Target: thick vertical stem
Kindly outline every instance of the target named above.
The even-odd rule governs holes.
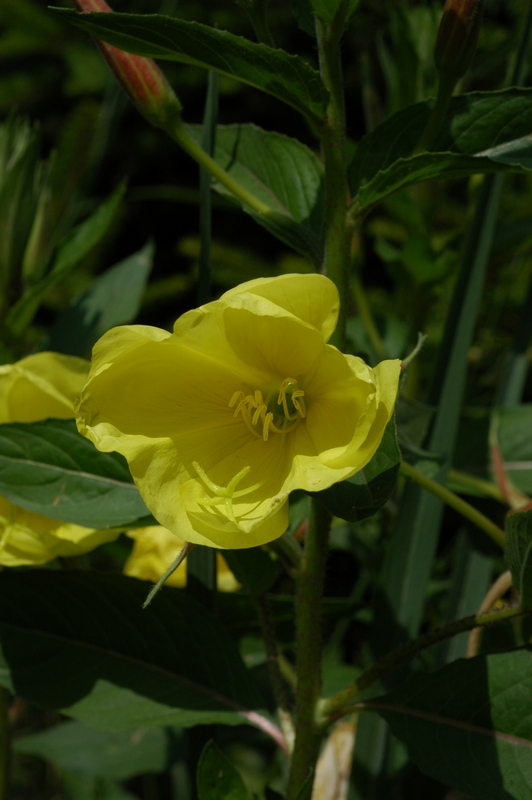
[[[326,232],[324,270],[328,276],[336,285],[339,291],[341,304],[338,326],[330,342],[344,350],[345,338],[346,306],[349,290],[349,258],[351,230],[347,221],[347,210],[350,199],[347,179],[345,139],[345,115],[340,48],[341,29],[337,30],[335,26],[326,26],[317,19],[316,28],[322,78],[330,94],[326,123],[323,128],[321,137],[325,174]]]
[[[313,498],[312,503],[310,523],[303,557],[296,583],[296,600],[297,710],[296,735],[287,795],[288,800],[307,800],[312,790],[311,776],[316,764],[321,738],[321,732],[318,727],[316,714],[321,692],[322,628],[322,600],[331,516],[327,509],[317,500]],[[306,790],[301,794],[303,785]]]

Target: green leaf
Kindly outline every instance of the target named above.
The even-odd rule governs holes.
[[[512,574],[513,584],[519,594],[522,607],[527,610],[532,610],[532,510],[518,511],[508,514],[506,521],[506,543],[505,556]]]
[[[320,262],[323,254],[324,240],[324,207],[323,166],[315,154],[299,141],[278,133],[265,131],[252,124],[218,126],[216,133],[215,161],[246,189],[279,214],[279,219],[256,214],[247,207],[242,207],[260,224],[282,241],[314,262]],[[222,195],[234,199],[233,195],[220,184],[215,182],[212,187]],[[189,132],[199,143],[201,139],[201,127],[189,126]]]
[[[324,120],[327,106],[327,92],[318,72],[309,66],[299,57],[202,24],[156,14],[147,15],[103,13],[79,14],[65,9],[53,9],[73,24],[94,36],[128,52],[159,59],[168,59],[212,70],[251,85],[268,93],[290,105],[316,123]]]
[[[41,280],[29,288],[18,302],[11,308],[6,320],[6,324],[13,336],[19,336],[30,323],[47,291],[80,264],[101,241],[110,229],[116,217],[124,190],[122,184],[112,194],[89,218],[79,225],[60,243],[50,272]]]
[[[394,417],[386,428],[381,444],[376,453],[365,468],[347,480],[333,485],[328,489],[316,494],[333,515],[352,522],[357,522],[373,515],[387,502],[395,488],[401,460],[401,455],[398,444]]]
[[[209,741],[205,747],[201,755],[198,765],[196,777],[197,782],[198,800],[252,800],[252,796],[235,766],[216,745],[213,741]]]
[[[20,572],[6,570],[0,574],[0,682],[15,693],[44,708],[58,709],[90,726],[107,731],[127,731],[143,726],[177,725],[184,727],[200,724],[243,724],[264,705],[235,647],[218,621],[182,591],[164,588],[147,610],[141,609],[146,593],[145,582],[119,575],[102,573],[35,570]],[[256,713],[253,722],[270,730],[274,727],[263,717]]]
[[[149,242],[146,246],[108,270],[94,282],[89,290],[72,302],[70,306],[60,314],[52,328],[45,349],[77,356],[85,356],[97,339],[112,327],[132,322],[136,317],[140,308],[141,301],[153,263],[153,245]]]
[[[423,772],[479,800],[529,800],[532,792],[532,712],[527,699],[532,691],[532,649],[522,649],[457,661],[431,674],[416,675],[396,690],[364,705],[377,711],[389,724],[394,734],[407,745],[411,757]]]
[[[366,213],[379,202],[395,191],[410,185],[435,178],[455,179],[482,173],[507,172],[528,172],[532,166],[532,138],[527,149],[508,151],[506,158],[473,156],[447,152],[439,153],[427,153],[397,160],[388,168],[378,172],[372,180],[360,186],[356,202],[353,207],[358,214]],[[514,160],[509,160],[511,154]]]
[[[532,494],[532,472],[529,467],[532,459],[532,404],[523,404],[521,405],[494,409],[498,440],[508,476],[518,489],[528,494]]]
[[[432,149],[437,152],[428,155],[441,155],[448,152],[465,155],[479,155],[502,163],[506,158],[527,168],[531,154],[531,149],[522,138],[528,136],[532,127],[532,90],[514,88],[495,92],[478,92],[452,98],[450,105]],[[413,105],[399,111],[363,138],[349,167],[349,182],[354,195],[362,185],[371,182],[379,172],[387,170],[398,160],[405,158],[410,165],[412,154],[424,130],[430,114],[431,101]],[[485,152],[504,144],[508,147],[508,151],[495,149],[489,157]]]
[[[47,420],[42,422],[5,424],[0,426],[0,493],[14,503],[34,512],[56,519],[100,529],[139,524],[149,513],[133,482],[125,459],[117,453],[101,453],[79,433],[73,420]]]
[[[313,13],[321,21],[328,25],[334,23],[340,12],[346,21],[349,19],[358,6],[359,0],[348,0],[347,5],[345,0],[310,0]]]
[[[137,728],[127,732],[108,732],[90,728],[76,721],[66,721],[61,724],[47,730],[32,734],[15,740],[13,744],[15,752],[36,755],[54,764],[62,770],[66,770],[90,776],[96,776],[124,780],[146,772],[162,772],[166,768],[168,743],[167,735],[162,728]]]
[[[224,550],[224,558],[238,582],[244,586],[253,594],[259,594],[269,591],[279,576],[279,570],[277,565],[266,551],[259,547],[236,550]]]

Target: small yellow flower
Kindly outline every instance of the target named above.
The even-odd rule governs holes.
[[[174,563],[185,543],[165,528],[158,526],[149,527],[128,531],[127,535],[135,540],[133,549],[124,567],[124,574],[146,580],[157,582],[170,563]],[[239,585],[220,553],[217,553],[217,586],[219,591],[231,592],[238,589]],[[186,561],[183,562],[166,581],[167,586],[184,587],[186,583]]]
[[[247,282],[224,294],[221,299],[184,314],[175,324],[173,333],[146,326],[125,326],[108,331],[95,346],[90,375],[78,406],[78,428],[101,450],[123,453],[145,503],[162,525],[187,542],[226,548],[240,548],[260,545],[281,536],[288,526],[288,494],[295,489],[317,492],[360,471],[376,452],[395,405],[401,361],[384,361],[373,370],[357,357],[343,354],[327,343],[336,325],[339,303],[336,286],[323,275],[290,275]]]
[[[74,418],[74,400],[85,384],[89,370],[89,363],[82,359],[50,352],[41,352],[27,357],[14,364],[0,365],[0,423],[40,421],[49,417]],[[45,563],[59,556],[73,556],[88,552],[101,544],[118,537],[118,531],[99,531],[45,517],[22,509],[9,502],[6,498],[0,497],[0,565],[9,567]]]

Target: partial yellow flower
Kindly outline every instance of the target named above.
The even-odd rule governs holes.
[[[0,423],[13,422],[32,422],[50,418],[70,418],[74,416],[73,408],[75,399],[82,389],[88,376],[89,362],[83,359],[51,352],[42,352],[27,357],[13,364],[0,365]]]
[[[79,394],[87,379],[89,370],[89,362],[82,359],[50,352],[42,352],[27,357],[14,364],[0,365],[0,423],[40,421],[49,417],[74,418],[74,399]],[[85,553],[105,542],[115,539],[119,532],[109,530],[99,531],[45,517],[25,510],[0,497],[0,565],[11,567],[45,563],[59,556],[73,556]]]
[[[288,524],[288,494],[294,490],[321,491],[361,470],[376,452],[395,405],[401,361],[384,361],[373,370],[357,357],[343,354],[327,342],[336,325],[339,303],[336,286],[323,275],[290,275],[247,282],[224,294],[220,299],[183,315],[175,324],[173,333],[146,326],[126,326],[112,329],[95,345],[89,378],[78,405],[78,428],[101,450],[123,453],[144,501],[159,522],[186,542],[225,548],[240,548],[260,545],[281,536]]]
[[[5,497],[0,497],[0,565],[8,567],[43,564],[59,557],[68,557],[80,555],[90,551],[103,543],[117,538],[119,531],[104,530],[100,531],[52,519],[26,510],[12,504]]]
[[[185,543],[165,528],[158,526],[149,527],[128,531],[127,535],[135,540],[133,549],[122,571],[127,575],[156,583],[171,563],[175,561]],[[217,558],[217,586],[219,591],[229,592],[235,591],[240,587],[222,556],[219,552]],[[187,573],[186,559],[171,575],[164,583],[180,588],[185,586]]]

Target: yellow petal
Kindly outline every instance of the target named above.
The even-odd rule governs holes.
[[[286,310],[301,320],[308,323],[318,329],[324,341],[329,339],[336,326],[339,309],[339,298],[337,289],[334,283],[323,275],[315,274],[288,274],[273,278],[257,279],[246,282],[225,293],[220,299],[224,301],[243,293],[249,293],[266,299]]]
[[[86,381],[89,370],[89,362],[82,359],[51,352],[42,352],[27,357],[14,364],[0,365],[0,423],[13,422],[29,422],[38,421],[49,417],[70,418],[74,416],[73,407],[75,398],[81,391]]]
[[[12,504],[5,498],[0,497],[0,564],[9,567],[46,563],[58,557],[70,557],[89,552],[103,543],[116,539],[119,534],[118,530],[99,531],[63,522],[35,514]]]

